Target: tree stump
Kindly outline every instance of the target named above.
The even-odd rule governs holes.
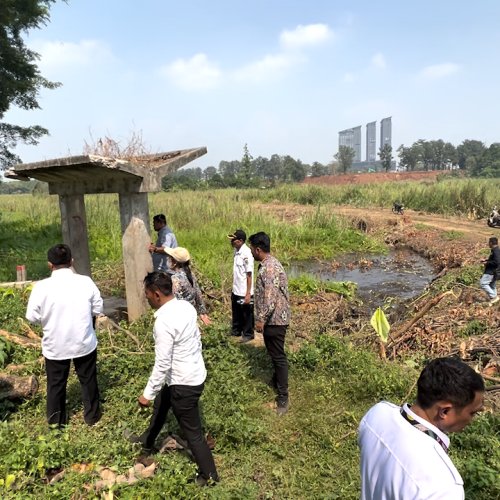
[[[0,400],[7,399],[12,400],[32,398],[37,392],[39,385],[37,378],[34,375],[30,376],[17,376],[5,374],[0,374]]]

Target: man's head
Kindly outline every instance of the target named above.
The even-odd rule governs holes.
[[[489,247],[492,248],[498,245],[498,238],[496,237],[490,237],[489,240]]]
[[[465,428],[472,420],[476,413],[483,409],[484,382],[481,376],[465,363],[456,358],[446,357],[448,358],[438,358],[430,362],[423,370],[417,382],[417,404],[427,415],[431,415],[431,422],[444,432],[458,432]]]
[[[241,229],[236,229],[235,231],[230,234],[226,235],[230,239],[231,245],[231,246],[239,250],[246,240],[246,232]]]
[[[153,226],[155,231],[158,231],[167,224],[166,217],[164,214],[158,214],[153,217]]]
[[[66,268],[65,267],[69,268],[72,264],[72,256],[71,251],[68,245],[62,244],[57,244],[49,249],[47,253],[47,257],[50,269]]]
[[[254,234],[249,237],[250,246],[252,254],[255,260],[260,261],[264,260],[265,256],[270,253],[270,238],[265,232],[259,232]]]
[[[145,294],[149,304],[152,308],[157,309],[173,298],[172,287],[172,280],[170,275],[166,273],[158,271],[154,271],[147,274],[147,275],[144,279],[144,284]]]

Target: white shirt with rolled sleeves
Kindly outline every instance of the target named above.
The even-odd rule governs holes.
[[[232,291],[234,295],[245,297],[247,289],[247,273],[252,273],[251,296],[254,292],[253,283],[254,259],[250,249],[245,243],[238,250],[234,249],[233,278],[233,286]]]
[[[207,374],[202,355],[202,346],[200,333],[197,323],[197,313],[195,309],[189,302],[173,298],[160,307],[155,313],[155,322],[153,332],[155,344],[155,361],[153,369],[143,394],[146,399],[153,400],[160,391],[164,385],[177,385],[198,386],[204,382]]]
[[[34,285],[27,305],[26,318],[31,322],[41,324],[43,329],[42,348],[42,353],[45,358],[52,360],[64,360],[82,357],[94,351],[97,346],[97,339],[92,322],[92,317],[101,314],[103,310],[103,303],[101,295],[97,287],[90,277],[77,274],[70,268],[61,268],[53,271],[50,277],[40,281]]]
[[[361,449],[361,458],[362,500],[464,500],[463,480],[447,454],[437,441],[412,425],[400,414],[400,407],[388,402],[380,402],[371,408],[363,418],[360,424],[358,441]],[[440,437],[448,447],[449,441],[448,437],[433,425],[418,417],[405,405],[407,413]]]

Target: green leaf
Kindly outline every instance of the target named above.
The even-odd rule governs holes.
[[[384,343],[388,341],[388,334],[390,330],[390,326],[386,317],[382,309],[379,306],[372,316],[370,321],[371,325],[374,329],[380,338]]]
[[[8,490],[11,487],[14,482],[16,478],[17,477],[13,474],[8,474],[6,477],[5,482],[5,486]]]

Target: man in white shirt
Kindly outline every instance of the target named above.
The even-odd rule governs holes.
[[[138,399],[139,405],[147,408],[154,399],[153,412],[149,427],[141,436],[129,435],[130,441],[142,443],[145,453],[151,453],[154,447],[155,441],[163,426],[170,407],[178,421],[199,469],[199,475],[196,481],[198,485],[206,485],[210,480],[219,481],[213,457],[202,431],[198,402],[203,390],[207,372],[204,365],[200,332],[197,325],[197,312],[189,302],[176,299],[172,292],[172,280],[170,275],[162,272],[152,272],[147,275],[144,281],[146,297],[152,308],[156,309],[153,334],[155,342],[155,361],[153,369],[143,393]]]
[[[93,317],[102,314],[103,303],[99,290],[90,277],[77,274],[71,269],[72,263],[71,250],[67,245],[58,244],[48,250],[48,264],[51,271],[51,276],[35,284],[31,293],[27,307],[26,318],[31,322],[41,324],[43,329],[42,352],[45,359],[47,378],[47,415],[48,423],[60,426],[67,424],[66,405],[66,386],[72,359],[81,387],[85,422],[90,425],[97,423],[101,416],[96,368],[97,350],[97,339],[93,324]]]
[[[233,284],[231,296],[232,314],[232,327],[231,334],[234,336],[241,336],[241,342],[248,342],[254,338],[254,320],[253,297],[253,281],[254,259],[250,249],[245,243],[246,239],[246,234],[242,229],[238,229],[228,235],[231,245],[234,249],[233,274]]]
[[[476,413],[483,409],[484,383],[482,377],[466,364],[455,358],[437,358],[429,363],[422,372],[417,383],[417,402],[411,406],[405,404],[399,407],[388,402],[381,402],[372,407],[363,418],[359,427],[359,442],[361,453],[362,500],[461,500],[465,498],[462,478],[447,454],[449,443],[448,433],[461,431],[469,424]]]
[[[168,272],[167,260],[167,256],[164,251],[164,248],[175,248],[178,246],[176,238],[170,227],[167,226],[166,216],[163,214],[158,214],[153,217],[153,224],[154,230],[158,233],[156,242],[154,245],[152,242],[149,246],[149,252],[151,253],[153,264],[153,271],[161,271]]]

